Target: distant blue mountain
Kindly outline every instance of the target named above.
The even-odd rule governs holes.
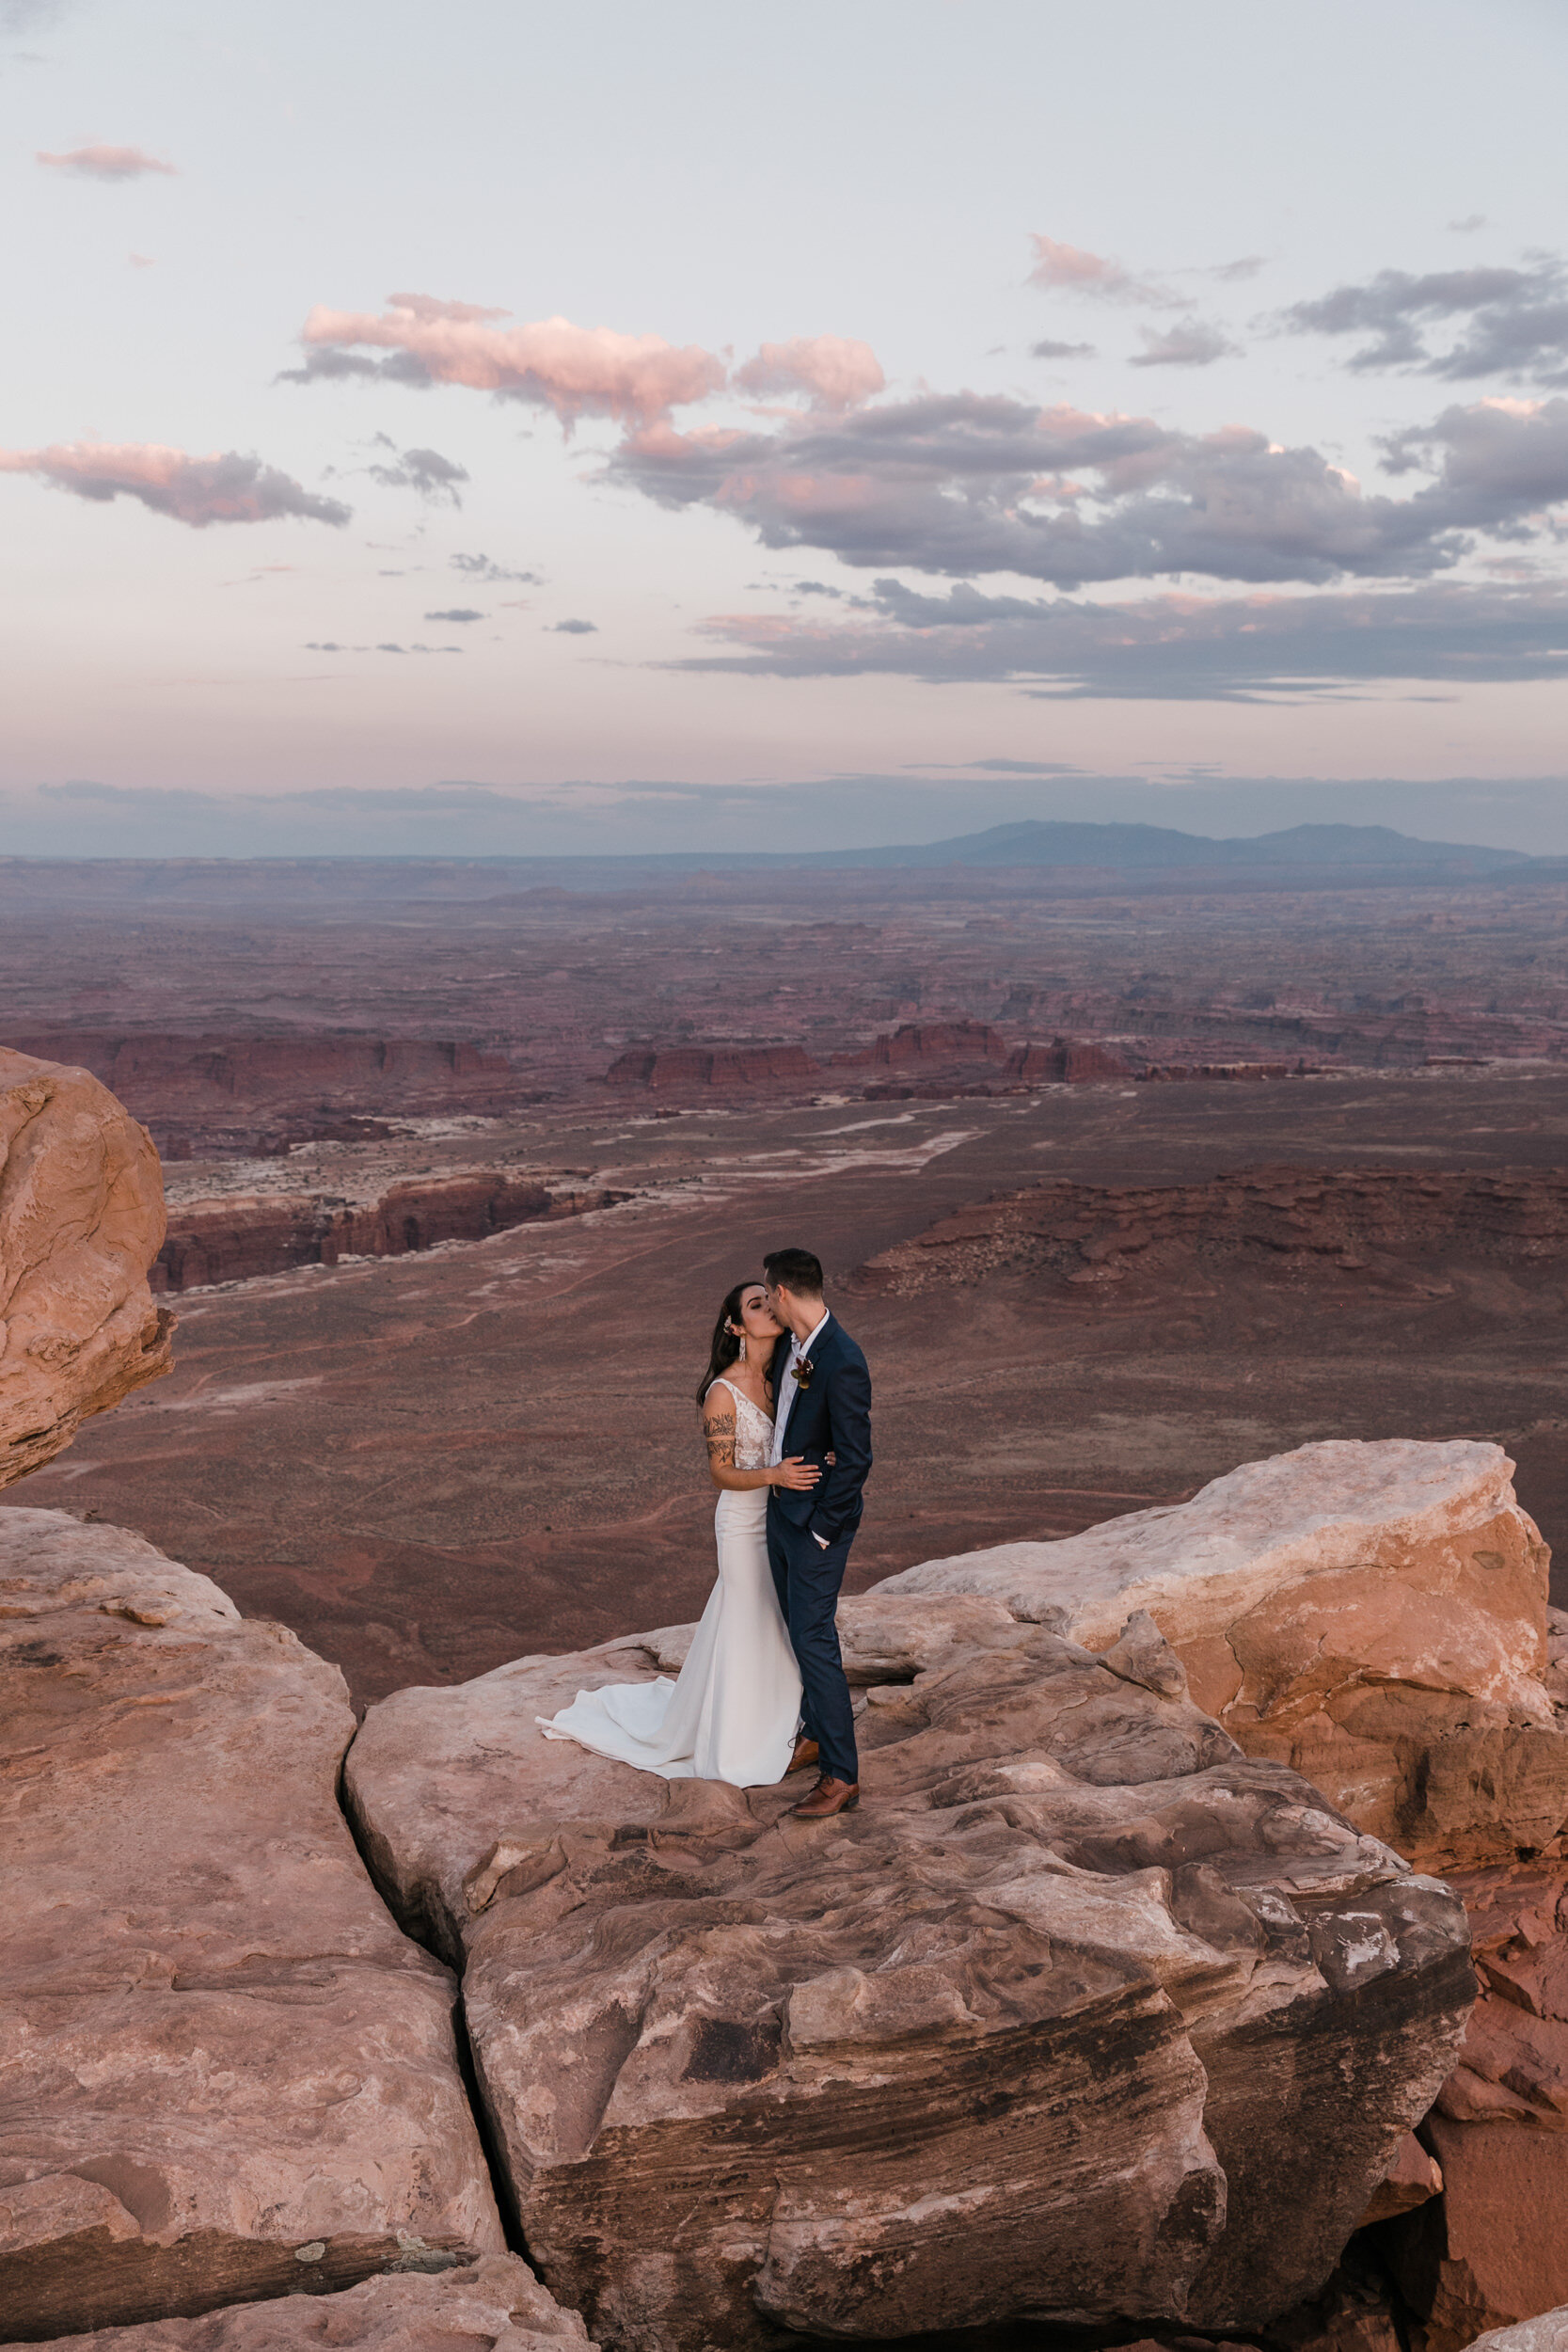
[[[1146,824],[1023,820],[929,844],[812,853],[798,858],[770,853],[765,862],[830,867],[966,866],[1084,866],[1123,870],[1150,868],[1265,866],[1415,868],[1445,867],[1479,871],[1531,863],[1526,852],[1418,839],[1382,826],[1307,824],[1257,836],[1216,839]],[[724,858],[726,866],[752,861]]]

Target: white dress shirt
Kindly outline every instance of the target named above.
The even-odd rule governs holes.
[[[777,1465],[784,1457],[784,1436],[798,1387],[797,1369],[800,1359],[807,1356],[826,1327],[830,1314],[827,1311],[804,1341],[793,1340],[789,1359],[781,1379],[775,1412],[773,1440],[769,1458],[770,1466]]]

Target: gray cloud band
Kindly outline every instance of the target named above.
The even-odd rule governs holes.
[[[799,677],[888,673],[941,683],[1004,682],[1054,697],[1250,701],[1262,696],[1325,694],[1386,678],[1468,683],[1558,678],[1568,675],[1568,587],[1553,583],[1510,587],[1431,581],[1409,589],[1202,599],[1167,596],[1117,604],[986,596],[962,586],[934,596],[883,579],[874,584],[878,619],[846,625],[716,620],[707,630],[729,649],[668,664],[674,669]]]

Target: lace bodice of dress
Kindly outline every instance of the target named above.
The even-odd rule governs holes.
[[[724,1386],[735,1401],[736,1420],[735,1467],[744,1471],[767,1467],[771,1452],[773,1430],[773,1421],[731,1382],[721,1379],[715,1384]]]

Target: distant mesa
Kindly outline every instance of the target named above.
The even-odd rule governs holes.
[[[726,1048],[705,1047],[633,1048],[622,1054],[606,1073],[607,1083],[617,1088],[641,1087],[657,1091],[758,1088],[777,1083],[809,1081],[818,1074],[820,1066],[796,1045]]]
[[[897,1069],[932,1064],[973,1062],[1006,1063],[1009,1052],[1002,1033],[988,1024],[972,1020],[955,1022],[905,1024],[890,1035],[879,1035],[866,1051],[833,1055],[832,1065],[836,1068],[869,1067]]]
[[[14,1040],[20,1050],[90,1072],[150,1127],[166,1160],[215,1152],[262,1156],[285,1152],[293,1142],[331,1139],[372,1140],[387,1136],[386,1116],[499,1111],[530,1098],[505,1057],[465,1041],[320,1032],[259,1037],[83,1029],[49,1031]]]
[[[1001,1032],[986,1023],[964,1020],[951,1023],[906,1023],[894,1032],[880,1034],[865,1048],[832,1054],[825,1065],[798,1045],[722,1045],[640,1046],[624,1051],[606,1073],[608,1083],[619,1089],[644,1088],[657,1091],[737,1089],[815,1082],[828,1070],[873,1073],[977,1064],[1006,1065],[1010,1052]]]
[[[1010,1045],[1000,1029],[981,1021],[911,1023],[877,1036],[869,1045],[815,1059],[799,1045],[638,1045],[622,1053],[605,1074],[611,1088],[696,1097],[815,1083],[854,1072],[873,1081],[863,1089],[868,1101],[1022,1089],[1036,1086],[1118,1080],[1195,1081],[1275,1078],[1300,1074],[1308,1066],[1301,1060],[1171,1063],[1130,1059],[1112,1045],[1056,1034],[1050,1041]]]
[[[1114,1049],[1091,1042],[1077,1042],[1058,1035],[1049,1045],[1027,1044],[1018,1047],[1007,1059],[1005,1074],[1011,1079],[1047,1083],[1071,1083],[1089,1080],[1125,1078],[1132,1074],[1130,1065]]]

